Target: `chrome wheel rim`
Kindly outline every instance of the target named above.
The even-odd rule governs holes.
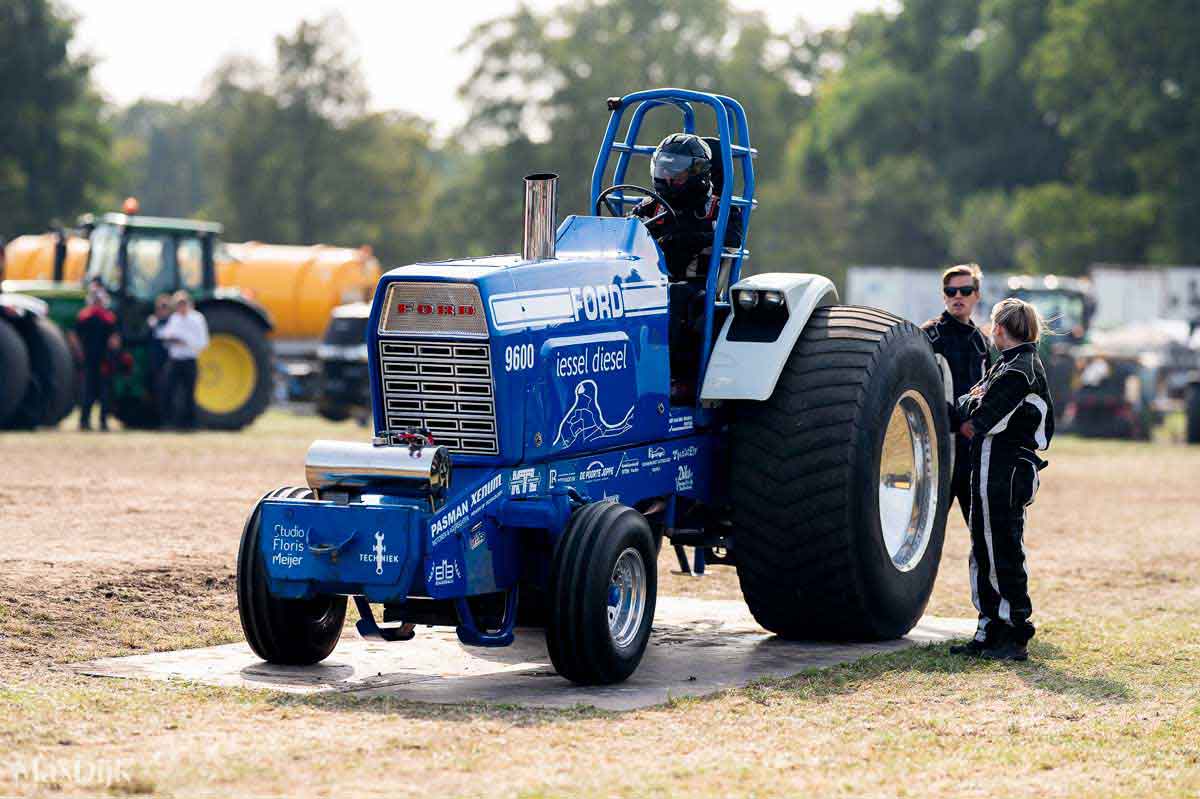
[[[645,611],[647,587],[646,570],[642,556],[636,548],[628,547],[621,552],[614,565],[608,586],[607,613],[610,637],[617,648],[622,649],[631,645],[638,635]]]
[[[914,390],[908,390],[898,399],[889,418],[883,441],[879,464],[879,489],[878,510],[884,544],[894,567],[901,572],[909,571],[921,562],[930,540],[935,517],[938,492],[938,451],[932,413],[923,396]]]

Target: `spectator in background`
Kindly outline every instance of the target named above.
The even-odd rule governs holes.
[[[178,291],[173,296],[174,311],[166,323],[156,330],[156,334],[166,345],[168,358],[166,384],[166,399],[168,406],[168,424],[183,430],[195,429],[195,393],[198,355],[208,346],[209,336],[207,324],[202,314],[195,309],[190,295],[185,291]]]
[[[954,401],[949,404],[950,430],[957,431],[961,423],[956,402],[981,380],[989,365],[990,357],[988,342],[971,318],[980,298],[982,271],[977,264],[961,264],[946,269],[942,275],[944,310],[941,315],[920,325],[929,339],[937,359],[952,376]],[[970,525],[969,441],[959,434],[955,442],[955,455],[952,479],[952,496],[957,500],[965,521]]]
[[[167,375],[168,357],[166,345],[158,335],[158,331],[166,324],[172,314],[172,296],[167,293],[160,293],[155,300],[154,311],[147,319],[147,325],[150,336],[148,347],[148,388],[154,397],[159,416],[164,424],[168,423],[171,415],[167,397]]]
[[[79,313],[70,339],[77,357],[82,362],[83,386],[81,399],[79,428],[84,431],[91,430],[91,409],[99,401],[99,429],[106,432],[108,428],[108,417],[110,405],[110,389],[114,363],[120,349],[120,339],[116,316],[108,307],[107,293],[96,281],[89,286],[86,305]]]

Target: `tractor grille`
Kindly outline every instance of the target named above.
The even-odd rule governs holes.
[[[395,341],[381,341],[379,355],[387,429],[396,433],[410,427],[426,427],[433,433],[436,443],[447,447],[451,452],[488,455],[498,453],[494,382],[491,373],[490,346],[485,343],[474,344]]]

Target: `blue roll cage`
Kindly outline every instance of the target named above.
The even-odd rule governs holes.
[[[749,255],[746,245],[751,214],[756,205],[753,159],[757,152],[750,144],[746,114],[739,102],[727,96],[676,88],[663,88],[633,93],[609,100],[610,118],[592,175],[589,209],[595,209],[603,184],[611,153],[619,153],[611,185],[623,184],[631,155],[650,157],[656,146],[638,144],[637,139],[645,114],[654,108],[667,106],[676,108],[683,117],[683,133],[695,133],[694,102],[712,107],[716,120],[724,178],[719,199],[719,208],[707,277],[707,298],[704,323],[704,345],[701,349],[700,376],[705,374],[711,350],[715,308],[729,306],[729,299],[717,296],[722,258],[730,258],[729,287],[739,280],[743,259]],[[735,206],[743,209],[741,247],[735,249],[723,247],[731,210]],[[625,109],[634,108],[624,140],[616,141]],[[738,158],[742,167],[742,192],[734,194],[734,158]],[[626,206],[641,199],[628,198],[620,191],[606,199],[619,204],[623,214]]]

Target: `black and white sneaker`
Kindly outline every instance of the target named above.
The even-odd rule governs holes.
[[[1027,645],[1008,640],[995,646],[983,648],[980,654],[981,658],[992,660],[1001,660],[1024,661],[1028,660]]]
[[[950,647],[949,652],[954,655],[962,655],[972,657],[979,657],[987,648],[985,644],[974,639],[972,639],[964,644],[957,644]]]

